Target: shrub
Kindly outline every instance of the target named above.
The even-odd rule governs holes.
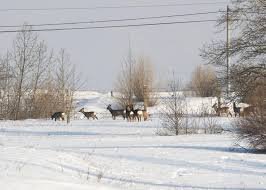
[[[262,114],[253,114],[253,115],[249,117],[243,118],[237,121],[236,124],[237,140],[240,141],[246,142],[249,146],[249,147],[254,148],[260,150],[266,151],[266,117],[264,113]]]

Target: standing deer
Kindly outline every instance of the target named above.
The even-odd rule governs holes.
[[[107,110],[109,110],[112,116],[113,120],[115,120],[117,116],[121,116],[125,119],[126,118],[125,114],[125,110],[121,109],[117,110],[113,110],[111,107],[111,105],[110,103],[107,107]]]
[[[134,120],[134,113],[133,106],[131,103],[130,105],[126,105],[125,114],[125,115],[127,119],[127,121],[131,121]]]
[[[134,111],[133,109],[133,113],[134,119],[137,119],[137,121],[141,121],[142,115],[143,115],[143,111],[139,109],[135,109]]]
[[[244,108],[243,109],[243,117],[248,116],[249,116],[255,113],[255,106],[249,106]]]
[[[211,107],[214,108],[215,111],[218,116],[220,116],[221,113],[225,113],[227,116],[227,118],[229,114],[232,118],[232,115],[230,111],[229,112],[229,107],[226,106],[222,107],[218,107],[217,103],[216,103]]]
[[[148,120],[148,117],[150,117],[150,115],[147,110],[143,109],[145,110],[142,110],[142,114],[144,119],[144,121]]]
[[[148,118],[148,114],[146,110],[144,109],[145,110],[138,109],[134,109],[133,105],[131,104],[132,105],[127,105],[126,108],[126,117],[128,121],[136,121],[136,119],[139,123],[142,119],[142,116],[145,122]]]
[[[137,109],[135,110],[134,111],[134,117],[135,117],[139,120],[137,121],[141,121],[142,120],[142,116],[144,121],[146,121],[148,119],[149,115],[147,111],[148,110],[143,109],[145,110]]]
[[[95,112],[91,111],[92,112],[85,112],[84,109],[83,107],[79,112],[83,113],[85,117],[87,117],[88,120],[90,117],[94,119],[92,120],[96,119],[98,120],[98,119]]]
[[[64,121],[64,119],[65,113],[63,112],[55,112],[55,113],[51,115],[51,119],[53,120],[54,118],[56,122],[57,119],[61,120],[60,119]]]
[[[237,114],[238,114],[240,118],[241,109],[240,111],[241,107],[236,107],[236,103],[234,102],[233,102],[233,108],[235,115],[236,118]]]

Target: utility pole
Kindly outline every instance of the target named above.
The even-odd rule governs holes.
[[[226,91],[227,97],[229,97],[230,86],[229,77],[229,66],[230,62],[229,58],[230,54],[229,56],[230,43],[229,30],[229,21],[230,23],[229,14],[229,6],[227,6],[227,20],[226,25],[227,23],[226,30],[226,63],[227,69],[226,73],[227,71],[226,76],[227,74],[226,79],[227,77],[226,82],[227,83],[226,86],[227,84]]]

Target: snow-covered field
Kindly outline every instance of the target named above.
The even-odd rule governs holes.
[[[266,189],[266,155],[251,153],[240,147],[234,145],[234,140],[231,133],[226,133],[214,135],[201,134],[197,135],[160,136],[156,134],[160,127],[160,120],[153,118],[146,122],[127,122],[121,119],[113,120],[107,116],[106,105],[113,102],[109,95],[92,92],[84,92],[77,95],[78,105],[77,110],[84,106],[88,111],[93,110],[99,113],[99,121],[83,119],[81,115],[77,114],[74,120],[68,125],[62,121],[58,122],[46,120],[0,121],[0,190],[35,189],[70,190],[97,189],[103,190],[116,189],[141,189],[146,190],[169,189],[236,189],[245,189],[249,190]],[[221,117],[216,119],[218,123],[230,129],[231,118]],[[156,114],[156,107],[151,112]]]

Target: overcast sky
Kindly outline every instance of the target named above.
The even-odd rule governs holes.
[[[57,51],[61,48],[65,48],[71,56],[71,60],[76,66],[78,71],[82,73],[82,77],[85,81],[84,89],[105,90],[110,90],[112,89],[124,59],[127,57],[130,37],[134,57],[142,55],[149,57],[155,67],[157,78],[163,84],[168,78],[169,72],[174,70],[176,74],[184,80],[188,80],[195,66],[204,63],[199,55],[199,49],[205,43],[209,42],[213,39],[219,37],[225,37],[221,34],[217,35],[214,22],[201,23],[166,25],[132,28],[99,29],[91,30],[78,30],[66,31],[44,32],[39,33],[40,38],[45,40],[49,47]],[[171,4],[182,4],[196,3],[192,6],[188,5],[156,7],[108,9],[76,10],[46,11],[0,11],[0,25],[19,25],[25,22],[33,24],[98,20],[117,19],[182,14],[221,10],[225,10],[228,0],[174,0],[170,1],[162,0],[144,0],[140,1],[118,0],[71,0],[7,0],[0,0],[1,9],[10,8],[56,8],[87,7],[146,5]],[[163,21],[163,22],[208,19],[216,19],[218,14],[211,14],[209,15],[171,18],[155,20],[127,22],[114,24],[133,24]],[[7,48],[11,48],[15,34],[9,33],[4,34],[0,34],[0,53],[3,53]],[[200,2],[219,2],[214,5],[195,5]],[[100,22],[99,26],[106,25],[106,24]],[[88,24],[79,26],[90,26]]]

